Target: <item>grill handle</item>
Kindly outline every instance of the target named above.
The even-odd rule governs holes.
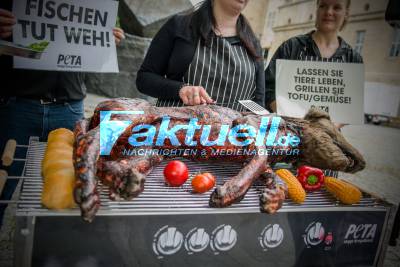
[[[14,156],[17,144],[16,140],[12,139],[11,139],[7,141],[7,142],[2,155],[2,162],[3,166],[10,166],[12,163],[14,159]]]

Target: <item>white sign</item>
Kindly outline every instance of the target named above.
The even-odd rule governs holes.
[[[114,37],[112,31],[115,25],[118,6],[118,1],[102,0],[19,0],[13,2],[13,13],[17,19],[17,23],[13,28],[13,39],[14,43],[25,46],[49,42],[40,59],[31,59],[19,57],[14,57],[14,68],[66,71],[93,72],[118,72],[118,67]]]
[[[298,118],[302,118],[311,107],[317,107],[329,113],[332,120],[336,122],[354,124],[363,124],[364,118],[364,64],[348,63],[326,62],[285,60],[278,59],[276,66],[276,90],[277,112],[280,115]]]

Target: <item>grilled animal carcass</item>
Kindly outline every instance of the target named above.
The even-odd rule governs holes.
[[[81,209],[83,218],[91,222],[99,207],[99,194],[96,187],[99,178],[104,184],[110,187],[111,199],[131,199],[143,191],[145,178],[151,171],[153,167],[169,156],[154,154],[143,156],[132,156],[122,153],[136,148],[128,142],[132,134],[145,125],[150,125],[157,134],[165,122],[165,118],[169,119],[167,128],[173,130],[175,126],[192,124],[197,130],[190,133],[183,127],[174,132],[174,137],[164,139],[163,142],[151,142],[151,145],[146,144],[145,149],[174,149],[177,141],[180,145],[179,149],[194,148],[203,153],[184,155],[179,155],[196,161],[228,161],[243,162],[244,166],[242,170],[223,185],[217,187],[210,197],[210,207],[225,207],[241,200],[253,182],[269,169],[269,165],[279,162],[287,162],[305,164],[327,169],[354,172],[364,168],[365,163],[362,157],[343,137],[330,121],[328,114],[318,110],[313,110],[308,113],[305,120],[287,118],[278,124],[276,138],[271,146],[266,147],[265,142],[255,145],[255,138],[249,134],[249,128],[238,128],[237,132],[242,134],[237,137],[237,141],[253,140],[241,148],[233,144],[227,139],[220,142],[220,130],[227,125],[230,129],[236,126],[243,125],[251,126],[255,129],[259,129],[262,124],[262,117],[251,114],[243,114],[230,109],[213,105],[206,105],[186,107],[154,107],[144,100],[136,99],[115,99],[101,102],[95,110],[93,117],[89,120],[85,120],[78,122],[75,131],[76,139],[74,161],[78,181],[75,192],[75,198]],[[144,115],[130,114],[119,114],[110,117],[110,121],[130,121],[129,125],[118,138],[114,144],[109,155],[100,157],[99,133],[101,116],[100,112],[106,110],[129,111],[142,111]],[[269,156],[259,151],[277,148],[277,140],[281,137],[290,135],[302,138],[299,145],[300,155],[285,153],[278,156]],[[261,197],[262,209],[270,211],[270,203],[277,203],[272,210],[279,208],[279,199],[284,197],[282,188],[269,186]],[[251,156],[247,155],[223,156],[217,153],[213,153],[215,149],[256,151]],[[214,145],[205,145],[201,140],[203,131],[210,132],[207,139]],[[272,119],[267,121],[267,128],[271,128]],[[138,142],[144,142],[145,134],[142,139],[138,138]],[[294,148],[288,146],[286,151]]]

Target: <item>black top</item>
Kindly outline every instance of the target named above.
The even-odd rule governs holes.
[[[41,99],[51,101],[57,100],[57,101],[80,100],[84,98],[86,94],[86,88],[84,82],[84,74],[76,72],[40,71],[42,70],[29,70],[13,69],[13,56],[0,55],[1,83],[0,97],[12,97],[14,96],[35,99]],[[0,0],[0,8],[8,10],[12,10],[12,0]],[[12,41],[11,37],[6,41]]]
[[[175,15],[163,26],[153,39],[142,65],[139,70],[136,82],[138,90],[143,93],[161,99],[166,99],[179,100],[179,90],[184,83],[183,78],[187,72],[191,62],[194,58],[199,37],[194,35],[190,25],[190,17],[187,15]],[[261,60],[254,63],[255,67],[255,84],[254,101],[264,106],[265,83],[264,78],[263,64]],[[260,45],[257,49],[261,50]],[[216,75],[222,75],[220,72]]]
[[[345,62],[350,63],[362,63],[363,61],[361,56],[348,44],[339,36],[339,47],[330,59],[322,58],[318,47],[312,38],[313,31],[307,34],[301,35],[291,38],[280,45],[271,60],[265,72],[265,81],[266,93],[265,97],[266,101],[265,105],[268,109],[271,102],[275,100],[275,82],[276,60],[281,59],[320,61]]]

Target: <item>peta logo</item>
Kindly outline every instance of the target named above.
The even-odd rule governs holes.
[[[366,243],[373,243],[376,233],[377,228],[377,224],[351,224],[347,230],[347,231],[344,238],[344,242],[345,244]]]
[[[81,68],[82,64],[82,61],[81,56],[77,55],[67,55],[59,54],[57,61],[57,65],[58,67],[71,68]]]

